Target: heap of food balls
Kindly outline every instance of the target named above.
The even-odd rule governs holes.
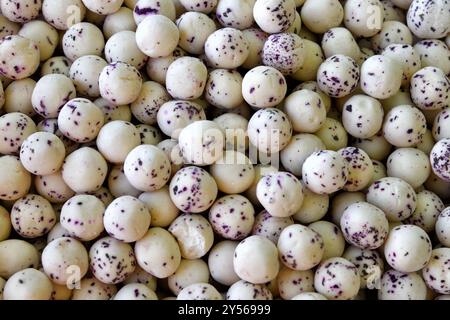
[[[350,299],[450,299],[450,206],[450,132],[450,1],[441,0],[0,0],[0,299],[295,299],[299,300]]]

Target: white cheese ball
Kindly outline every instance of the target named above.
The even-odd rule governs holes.
[[[159,14],[167,17],[171,20],[174,21],[176,17],[176,11],[175,6],[173,1],[144,0],[138,0],[134,7],[133,13],[134,19],[137,25],[141,23],[147,16],[152,15]]]
[[[421,140],[426,131],[426,119],[422,112],[418,109],[410,105],[400,105],[395,107],[386,115],[383,126],[383,136],[389,143],[397,147],[411,147],[417,145]]]
[[[294,0],[256,0],[253,9],[253,16],[256,23],[260,28],[262,30],[270,34],[283,32],[289,29],[294,22],[295,18],[296,6]],[[284,14],[279,14],[280,11]]]
[[[2,0],[0,3],[0,9],[2,13],[7,19],[13,22],[24,23],[37,18],[40,12],[42,5],[42,0]]]
[[[13,275],[13,274],[22,270],[29,267],[33,268],[37,268],[40,263],[40,255],[36,248],[31,244],[23,240],[13,239],[8,239],[0,242],[0,276],[6,279]]]
[[[442,200],[433,192],[426,190],[417,193],[417,205],[415,210],[413,214],[408,218],[404,222],[408,224],[413,224],[418,226],[428,233],[434,230],[438,216],[439,216],[440,212],[444,210],[445,206]]]
[[[114,120],[131,121],[132,115],[130,109],[128,105],[117,105],[113,104],[105,99],[101,98],[97,98],[94,102],[102,111],[104,115],[104,122],[106,123]]]
[[[242,84],[242,93],[243,97],[248,104],[254,107],[263,108],[275,107],[284,99],[287,89],[286,81],[282,73],[275,69],[276,68],[261,66],[257,66],[245,74]]]
[[[257,191],[257,185],[260,179],[265,175],[274,172],[278,172],[278,168],[275,167],[270,165],[268,165],[258,164],[254,166],[255,176],[254,180],[252,184],[248,190],[246,190],[244,195],[251,201],[254,206],[256,206],[260,205],[259,201],[257,198],[256,189]]]
[[[365,195],[361,192],[341,192],[332,198],[330,211],[331,219],[335,224],[340,225],[340,221],[344,211],[349,206],[354,203],[359,202],[365,202]]]
[[[138,70],[133,66],[123,62],[116,62],[105,67],[100,74],[99,79],[99,88],[101,96],[112,103],[118,105],[123,105],[131,103],[138,98],[142,87],[142,78]]]
[[[132,283],[124,286],[117,292],[113,299],[116,300],[128,300],[126,301],[135,300],[159,300],[155,292],[143,284],[136,283]]]
[[[71,238],[72,236],[72,234],[63,227],[62,226],[59,222],[55,224],[55,225],[49,233],[48,232],[47,239],[47,243],[49,243],[53,241],[54,240],[65,237],[67,238]]]
[[[175,206],[184,212],[191,213],[197,213],[205,211],[212,205],[216,198],[218,191],[216,182],[208,172],[201,168],[193,166],[187,167],[180,170],[175,174],[170,183],[170,196]],[[190,190],[195,190],[191,194]]]
[[[205,43],[205,53],[209,64],[217,68],[232,69],[239,67],[245,62],[249,54],[249,44],[243,33],[239,30],[232,28],[223,28],[212,33],[207,39]]]
[[[192,100],[199,98],[203,93],[205,88],[208,75],[208,72],[206,67],[200,59],[189,57],[180,57],[173,62],[168,68],[166,76],[166,87],[169,94],[175,99]]]
[[[98,83],[100,75],[103,69],[107,66],[107,62],[102,58],[98,56],[92,55],[87,55],[81,57],[74,61],[70,68],[70,76],[76,89],[79,94],[84,95],[95,98],[100,96],[99,84]]]
[[[397,93],[400,88],[403,74],[401,66],[395,60],[385,56],[376,55],[367,59],[361,66],[361,88],[369,96],[379,99],[387,99]]]
[[[22,164],[30,173],[37,175],[46,175],[54,173],[60,169],[63,163],[65,156],[65,148],[63,142],[54,134],[46,132],[37,132],[27,137],[21,146],[20,157]]]
[[[116,294],[117,290],[116,286],[112,284],[106,284],[98,280],[94,276],[89,276],[84,278],[80,282],[80,287],[73,290],[72,300],[110,300]]]
[[[394,270],[389,270],[381,277],[381,287],[378,291],[378,300],[426,300],[427,292],[427,288],[423,279],[416,273],[406,273]]]
[[[135,32],[131,31],[121,31],[111,36],[106,43],[105,48],[105,56],[108,63],[118,62],[119,61],[127,63],[133,66],[138,69],[140,69],[146,64],[148,57],[141,52],[137,46],[136,41]],[[125,46],[128,50],[122,50]]]
[[[371,38],[371,45],[373,50],[377,53],[381,53],[381,51],[390,45],[395,44],[402,44],[412,45],[413,41],[413,36],[411,32],[405,24],[401,22],[395,21],[387,21],[382,24],[381,31]]]
[[[11,226],[11,222],[9,212],[4,208],[0,206],[0,241],[2,241],[8,239],[12,228]]]
[[[56,215],[49,201],[39,195],[29,194],[15,202],[11,210],[11,222],[14,229],[19,235],[25,238],[36,238],[44,235],[48,233],[56,223]]]
[[[331,56],[339,54],[347,56],[351,58],[356,61],[360,58],[361,52],[359,47],[351,32],[345,28],[341,27],[337,27],[331,29],[324,33],[321,43],[321,46],[325,56],[327,58]]]
[[[446,74],[450,74],[450,51],[448,47],[444,41],[432,39],[433,40],[424,40],[417,42],[414,46],[415,52],[419,55],[422,67],[433,66],[442,70]]]
[[[211,285],[207,283],[197,283],[188,286],[181,290],[178,295],[176,299],[179,300],[223,300],[222,296],[216,288]],[[183,1],[188,1],[186,0],[180,0]]]
[[[323,218],[327,212],[329,207],[329,196],[326,194],[317,194],[311,191],[302,182],[303,198],[303,202],[300,210],[296,212],[293,216],[295,220],[303,224],[311,223],[319,220]]]
[[[240,242],[234,241],[226,240],[216,243],[211,249],[209,253],[208,260],[208,267],[212,278],[219,283],[224,285],[229,286],[239,281],[240,279],[235,272],[233,268],[233,258],[235,249]]]
[[[57,118],[59,113],[65,104],[70,100],[76,98],[76,88],[71,79],[64,75],[58,74],[48,74],[39,79],[34,88],[31,98],[32,105],[35,112],[45,118]]]
[[[42,13],[46,21],[54,27],[59,30],[66,30],[74,24],[81,22],[84,18],[86,13],[86,9],[84,5],[81,0],[43,0],[42,7]]]
[[[3,300],[49,300],[53,289],[52,283],[43,272],[32,268],[28,268],[20,271],[11,276],[6,283],[4,288],[3,295]]]
[[[295,90],[299,90],[306,89],[311,90],[319,94],[321,97],[325,105],[327,112],[330,111],[332,102],[330,96],[329,96],[320,89],[319,84],[315,81],[310,80],[312,81],[307,81],[300,84],[293,89],[295,92]],[[316,79],[317,72],[315,73],[314,74],[314,79]]]
[[[421,64],[420,57],[415,49],[411,45],[405,44],[392,44],[383,49],[382,55],[388,57],[392,59],[402,66],[403,71],[402,86],[408,86],[410,82],[411,77],[421,68]]]
[[[382,275],[384,268],[384,264],[383,260],[381,256],[376,250],[364,249],[359,248],[355,246],[349,246],[345,251],[342,257],[346,259],[352,263],[357,267],[360,277],[360,283],[361,289],[368,288],[373,290]]]
[[[450,12],[446,10],[448,3],[444,0],[427,1],[423,0],[413,0],[408,10],[407,19],[408,26],[415,35],[420,38],[433,39],[444,37],[449,31],[450,28],[448,22],[450,19]]]
[[[27,115],[31,117],[35,114],[31,101],[32,94],[36,84],[36,82],[29,78],[25,78],[27,79],[17,80],[8,85],[4,90],[4,101],[3,110],[7,113],[19,112]]]
[[[378,0],[350,0],[345,2],[344,9],[344,21],[345,27],[357,37],[365,37],[365,38],[373,36],[378,33],[381,29],[384,15],[382,3]]]
[[[220,69],[216,69],[209,73],[205,91],[205,97],[207,101],[215,107],[227,109],[232,109],[241,105],[244,101],[242,93],[242,83],[243,79],[239,72],[232,70]]]
[[[297,34],[291,33],[279,33],[268,37],[264,45],[261,55],[263,64],[275,68],[285,75],[292,74],[294,73],[303,65],[305,52],[303,41]]]
[[[434,110],[446,107],[450,105],[450,81],[443,71],[434,67],[425,67],[417,72],[412,76],[410,89],[412,101],[421,109],[426,110]]]
[[[449,208],[447,208],[441,212],[437,218],[435,228],[436,234],[440,242],[443,246],[449,247],[450,245],[450,212]]]
[[[352,58],[342,55],[334,55],[325,60],[320,66],[317,72],[317,81],[320,89],[331,97],[337,98],[345,96],[349,94],[356,89],[359,84],[360,74],[359,67],[356,62]]]
[[[204,52],[204,48],[206,41],[211,34],[217,30],[217,28],[213,20],[205,14],[200,12],[195,12],[191,11],[183,14],[177,19],[176,24],[179,30],[180,35],[179,46],[186,51],[191,54],[201,54]]]
[[[89,267],[88,256],[87,250],[81,242],[72,238],[66,237],[63,237],[56,239],[47,244],[42,254],[42,262],[44,271],[53,282],[60,285],[74,286],[78,280],[73,278],[71,268],[75,267],[79,268],[78,270],[80,278],[83,278],[87,272]]]
[[[17,34],[20,29],[20,24],[9,20],[5,16],[1,15],[0,18],[0,24],[2,27],[0,33],[0,38],[6,37],[6,36],[10,35]]]
[[[438,113],[434,119],[432,130],[432,136],[435,138],[431,141],[434,147],[435,142],[434,139],[436,139],[438,141],[442,139],[450,138],[450,133],[448,127],[450,119],[449,120],[449,115],[450,109],[446,108],[444,109]]]
[[[357,268],[353,263],[343,258],[338,257],[334,258],[331,258],[322,262],[315,272],[314,282],[314,286],[317,292],[323,295],[330,300],[349,300],[357,296],[360,286],[360,276]]]
[[[431,170],[430,160],[427,154],[415,148],[399,148],[392,152],[386,162],[388,176],[401,178],[408,183],[415,189],[421,186],[429,177]]]
[[[249,54],[247,58],[243,64],[242,67],[246,69],[251,69],[258,66],[258,65],[262,64],[261,53],[265,42],[268,36],[267,34],[258,28],[250,28],[242,31],[249,45]]]
[[[146,67],[146,72],[151,81],[155,81],[163,85],[165,84],[167,71],[171,63],[178,58],[186,55],[186,53],[182,48],[177,47],[172,53],[167,56],[158,58],[149,58]]]
[[[450,186],[450,182],[443,180],[434,173],[434,169],[433,169],[430,175],[430,176],[425,183],[424,186],[425,187],[434,193],[441,198],[446,199],[450,196],[448,187]]]
[[[111,38],[113,35],[122,31],[136,31],[137,26],[134,19],[133,15],[133,11],[126,7],[122,7],[114,13],[107,16],[104,21],[102,30],[105,37],[107,39]]]
[[[25,196],[30,188],[31,184],[31,174],[25,169],[21,163],[19,158],[14,156],[2,156],[0,159],[0,199],[3,200],[13,201]]]
[[[349,173],[346,160],[337,152],[329,150],[323,150],[321,151],[315,152],[308,157],[303,164],[302,173],[303,182],[304,182],[307,188],[316,193],[321,194],[330,194],[343,188],[347,182]]]
[[[149,229],[149,230],[144,237],[137,241],[134,248],[137,262],[142,269],[156,277],[161,279],[169,277],[176,272],[180,264],[181,258],[180,249],[176,240],[169,232],[164,229],[157,227]]]
[[[89,55],[96,55],[100,57],[105,45],[105,41],[101,30],[94,24],[87,22],[81,22],[71,26],[64,34],[62,42],[62,47],[66,57],[73,61],[82,56]]]
[[[391,230],[384,246],[384,252],[386,260],[391,267],[398,271],[405,272],[413,272],[418,271],[425,267],[430,259],[432,252],[432,247],[430,239],[424,230],[414,225],[400,225]]]
[[[12,35],[2,38],[0,44],[0,56],[3,57],[0,63],[1,72],[0,74],[11,80],[18,80],[26,78],[34,74],[38,68],[40,60],[40,52],[36,43],[29,39],[16,35]]]
[[[381,131],[375,135],[371,137],[363,139],[357,138],[353,140],[352,146],[359,148],[365,151],[369,155],[371,159],[379,161],[385,160],[391,152],[392,146],[383,136],[383,132]]]
[[[162,135],[159,129],[152,126],[143,124],[140,124],[135,127],[138,129],[141,140],[141,144],[146,144],[155,145],[159,144],[162,140]]]
[[[347,191],[358,191],[363,189],[367,187],[371,182],[374,172],[372,161],[366,152],[361,149],[353,147],[348,147],[341,149],[337,152],[347,161],[348,174],[348,178],[346,183],[343,189]]]
[[[104,231],[103,220],[103,216],[105,212],[105,206],[101,200],[92,195],[76,195],[68,200],[63,206],[61,210],[60,221],[62,227],[75,237],[83,241],[91,241],[98,237]]]
[[[301,16],[303,24],[311,31],[315,33],[324,33],[331,28],[339,26],[343,20],[344,16],[344,10],[341,4],[338,0],[327,0],[323,1],[311,0],[306,0],[301,9]]]
[[[39,49],[40,53],[40,60],[44,61],[50,58],[53,54],[58,44],[59,36],[57,30],[50,25],[43,21],[36,20],[25,23],[20,30],[18,34],[19,35],[35,42]]]
[[[279,269],[278,251],[276,246],[269,240],[263,236],[253,235],[241,241],[236,248],[233,259],[234,270],[241,279],[254,284],[263,284],[275,279],[278,273]]]
[[[133,149],[127,156],[124,163],[124,172],[129,181],[136,189],[144,191],[154,191],[160,189],[166,184],[170,177],[171,171],[171,166],[170,161],[166,154],[160,149],[152,145],[140,145]]]
[[[253,10],[256,0],[219,0],[216,9],[216,16],[219,23],[224,27],[231,27],[242,30],[249,28],[254,24]]]
[[[450,139],[442,139],[435,144],[430,154],[430,158],[432,169],[435,175],[446,182],[450,182],[450,172],[448,164],[449,162],[449,157],[448,157],[450,150]]]
[[[109,173],[107,182],[109,190],[113,197],[118,197],[128,195],[136,197],[140,195],[141,191],[133,187],[125,175],[123,165],[119,165],[112,167]]]
[[[102,185],[106,178],[107,172],[107,163],[100,153],[94,149],[89,147],[84,147],[75,151],[67,156],[62,168],[62,173],[64,181],[71,189],[78,193],[89,192],[93,192],[99,189]]]
[[[180,265],[174,274],[168,277],[168,285],[170,289],[174,295],[178,295],[184,288],[197,283],[209,283],[209,271],[208,266],[206,262],[200,259],[196,259],[190,260],[186,259],[182,259]]]
[[[297,295],[304,292],[314,291],[314,272],[311,270],[299,271],[301,270],[293,270],[284,266],[283,266],[280,271],[277,277],[277,283],[281,299],[290,300]]]
[[[122,242],[111,237],[105,237],[96,241],[89,250],[90,269],[95,277],[105,284],[114,284],[122,282],[133,272],[136,266],[136,259],[131,245]]]
[[[154,125],[157,121],[157,115],[158,111],[163,104],[170,101],[170,97],[168,93],[164,87],[160,84],[156,82],[152,81],[145,81],[142,85],[140,92],[135,101],[130,104],[131,111],[134,116],[138,121],[147,125]]]
[[[89,10],[101,15],[108,15],[113,13],[117,11],[122,5],[124,1],[122,0],[82,0],[84,5],[85,5]]]
[[[281,262],[286,266],[294,270],[307,270],[311,269],[320,263],[321,260],[324,253],[324,244],[323,240],[319,234],[311,229],[302,225],[296,224],[286,227],[281,233],[277,245]]]
[[[345,247],[346,242],[343,234],[336,225],[330,222],[326,221],[318,221],[309,225],[308,227],[319,234],[322,239],[324,243],[324,252],[322,257],[322,261],[334,257],[339,257],[343,254]]]
[[[167,56],[173,52],[178,45],[180,33],[176,25],[168,18],[162,15],[150,15],[143,20],[138,26],[136,32],[136,44],[143,53],[152,58],[158,58]]]
[[[277,244],[280,235],[283,229],[290,225],[294,224],[294,220],[290,217],[275,217],[270,214],[265,210],[263,210],[255,217],[255,221],[253,226],[252,235],[260,235],[265,237],[271,241],[275,244]]]
[[[253,284],[243,280],[239,280],[230,286],[226,294],[226,299],[229,300],[272,300],[273,296],[271,292],[267,286],[263,284]]]
[[[82,98],[76,98],[67,102],[60,111],[58,117],[58,127],[62,134],[71,140],[80,143],[93,141],[97,136],[104,122],[104,116],[101,110],[93,103],[90,100]]]
[[[70,67],[72,63],[73,62],[69,59],[63,56],[56,56],[51,58],[44,62],[41,66],[41,77],[42,77],[48,74],[60,74],[64,75],[68,77],[70,76]]]
[[[450,258],[450,248],[439,248],[433,250],[431,254],[431,259],[422,271],[423,278],[428,287],[437,292],[441,294],[450,294],[450,282],[448,278],[448,261]]]

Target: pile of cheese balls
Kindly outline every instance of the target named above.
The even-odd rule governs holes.
[[[450,0],[0,0],[0,299],[79,299],[152,300],[159,299],[332,300],[355,299],[450,299],[450,206],[450,129]]]

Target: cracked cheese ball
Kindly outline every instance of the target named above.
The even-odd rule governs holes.
[[[174,51],[177,46],[179,41],[180,33],[175,23],[165,16],[159,14],[147,16],[138,26],[136,32],[136,44],[143,53],[151,58],[158,58],[168,56]]]

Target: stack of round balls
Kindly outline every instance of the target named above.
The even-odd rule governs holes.
[[[374,298],[383,299],[450,299],[450,122],[450,2],[445,0],[87,0],[0,0],[0,299],[73,300],[96,299],[141,300],[168,299],[258,299],[333,300]]]

